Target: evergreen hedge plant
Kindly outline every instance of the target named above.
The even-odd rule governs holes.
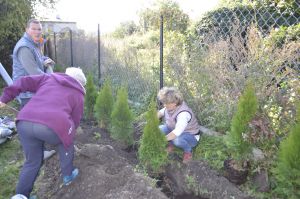
[[[238,162],[243,163],[243,161],[247,159],[249,155],[251,149],[251,145],[247,140],[249,129],[249,123],[254,117],[257,111],[258,107],[258,102],[255,93],[253,85],[250,83],[247,85],[238,102],[237,110],[236,111],[231,122],[231,128],[229,132],[226,137],[226,144],[230,151],[232,158]]]
[[[146,118],[147,122],[143,130],[143,134],[141,138],[140,145],[138,152],[140,161],[143,166],[148,169],[155,173],[159,173],[161,171],[163,164],[164,166],[167,162],[167,153],[166,149],[167,141],[164,135],[160,132],[159,125],[159,120],[157,116],[157,113],[154,102],[151,102],[149,109],[146,115]]]
[[[110,80],[106,80],[103,86],[98,94],[96,99],[96,103],[94,108],[95,112],[95,118],[96,118],[100,128],[109,128],[111,120],[111,116],[113,107],[113,98],[111,84]]]
[[[120,141],[128,146],[132,145],[134,141],[133,136],[133,118],[134,120],[133,114],[129,107],[128,100],[128,94],[127,90],[123,87],[118,90],[117,94],[117,98],[115,103],[113,109],[111,116],[112,119],[111,124],[111,134],[112,138],[113,138]]]
[[[279,148],[278,159],[275,170],[276,179],[278,184],[276,190],[279,194],[281,196],[285,198],[289,198],[293,199],[300,198],[300,104],[298,104],[297,109],[297,115],[296,122],[295,126],[291,129],[290,133],[286,139],[282,141]]]
[[[96,87],[95,87],[93,79],[93,76],[90,72],[87,77],[86,89],[85,102],[85,115],[86,119],[93,119],[93,114],[94,116],[93,110],[97,95]]]

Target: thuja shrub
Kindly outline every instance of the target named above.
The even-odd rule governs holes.
[[[95,114],[95,118],[96,118],[100,128],[109,128],[111,120],[111,116],[113,107],[113,98],[111,84],[110,80],[106,80],[104,83],[104,84],[97,96],[96,101],[94,108]]]
[[[128,94],[127,90],[123,87],[119,89],[118,88],[116,103],[115,101],[111,116],[112,120],[111,121],[111,134],[112,138],[113,138],[120,141],[126,145],[128,146],[132,145],[134,140],[133,137],[133,118],[134,120],[133,114],[129,107],[128,100]]]
[[[95,87],[93,79],[93,76],[90,72],[87,77],[86,89],[85,102],[85,115],[86,119],[93,119],[93,114],[94,116],[93,110],[95,103],[97,95],[96,87]]]
[[[151,102],[149,109],[146,115],[146,118],[147,122],[143,130],[143,134],[140,141],[140,146],[138,151],[139,157],[139,159],[142,165],[146,168],[155,173],[160,173],[163,167],[167,162],[167,154],[166,149],[167,141],[164,135],[160,132],[159,125],[159,120],[157,116],[157,112],[155,107],[155,103]]]
[[[231,128],[229,132],[226,137],[226,144],[230,151],[232,158],[236,160],[241,162],[247,158],[249,154],[251,148],[250,144],[247,140],[247,134],[249,131],[249,123],[254,117],[257,111],[258,107],[258,101],[254,89],[253,84],[249,83],[240,97],[238,103],[237,109],[232,119],[231,124]]]
[[[285,140],[282,141],[279,148],[278,161],[274,170],[277,181],[277,186],[275,190],[280,197],[285,198],[289,198],[293,199],[300,198],[300,140],[300,104],[298,104],[297,109],[297,114],[296,123]]]

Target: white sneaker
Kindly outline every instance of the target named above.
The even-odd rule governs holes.
[[[55,154],[57,152],[54,150],[50,150],[52,151],[44,151],[44,160],[45,160],[49,158]]]
[[[27,197],[21,194],[16,194],[18,195],[14,195],[11,199],[27,199]]]

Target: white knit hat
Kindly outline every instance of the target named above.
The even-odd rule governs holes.
[[[82,86],[85,86],[86,84],[86,78],[84,74],[80,68],[74,67],[68,67],[67,69],[66,67],[66,71],[65,73],[70,76],[77,80]]]

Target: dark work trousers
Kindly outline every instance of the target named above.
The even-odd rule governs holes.
[[[63,145],[56,133],[51,129],[44,125],[37,123],[25,121],[17,121],[17,129],[20,141],[23,148],[24,153],[25,157],[25,161],[19,176],[19,181],[17,185],[16,192],[18,194],[22,194],[29,198],[31,192],[33,188],[34,183],[41,167],[43,163],[43,156],[44,142],[58,147],[60,162],[61,170],[63,176],[70,175],[73,170],[74,146],[73,144],[66,150]]]
[[[28,103],[31,98],[20,98],[20,110]],[[51,150],[52,149],[51,146],[47,145],[45,146],[44,147],[44,151]]]

